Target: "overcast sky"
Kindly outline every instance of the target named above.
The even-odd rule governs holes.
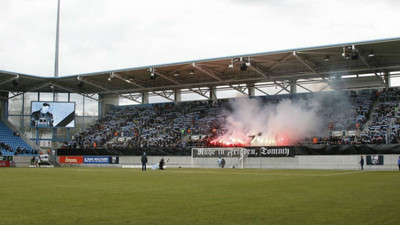
[[[398,37],[400,37],[400,1],[392,0],[371,1],[339,0],[303,0],[299,1],[289,0],[170,0],[166,1],[154,0],[139,1],[131,0],[61,0],[61,10],[59,72],[60,76],[186,61],[304,47]],[[11,71],[42,76],[54,76],[55,39],[57,0],[0,0],[0,70]]]

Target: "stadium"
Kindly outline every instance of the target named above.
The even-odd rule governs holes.
[[[379,39],[254,53],[86,73],[58,76],[59,6],[58,0],[55,77],[0,70],[0,183],[2,198],[0,224],[398,224],[398,212],[396,204],[399,200],[400,140],[400,38]],[[244,2],[236,1],[242,7]]]
[[[44,210],[51,216],[34,220],[41,223],[129,224],[133,223],[150,224],[216,224],[219,217],[225,218],[223,224],[264,224],[268,220],[272,224],[305,224],[311,222],[321,224],[394,224],[396,213],[397,161],[400,150],[398,140],[400,134],[398,105],[400,90],[392,85],[398,80],[400,53],[400,38],[278,51],[195,61],[51,78],[1,71],[1,167],[19,167],[1,170],[3,195],[15,197],[6,200],[1,212],[12,215],[5,224],[33,224],[30,218]],[[148,167],[145,177],[141,169],[141,156],[145,153],[148,157]],[[12,209],[29,210],[26,216],[16,215]],[[165,158],[165,171],[158,170],[160,158]],[[70,216],[73,220],[59,222],[65,216]],[[224,158],[224,167],[216,162]],[[63,167],[35,169],[30,167]],[[159,213],[152,217],[154,207]],[[366,160],[360,165],[360,157]],[[42,208],[35,210],[37,203]]]
[[[133,157],[139,157],[145,152],[150,156],[170,156],[169,167],[191,167],[212,168],[216,166],[214,158],[227,157],[229,167],[258,168],[274,168],[357,169],[360,155],[367,157],[369,170],[397,170],[398,139],[400,134],[399,123],[398,100],[400,93],[392,84],[398,81],[400,39],[380,40],[296,49],[143,67],[51,78],[1,71],[1,97],[2,132],[5,136],[2,146],[2,155],[18,166],[28,166],[31,156],[49,155],[51,165],[63,166],[65,157],[78,157],[77,161],[81,162],[89,156],[103,163],[118,167],[141,163]],[[267,154],[268,147],[283,149],[290,146],[290,157],[276,164]],[[300,157],[312,158],[318,155],[318,163],[301,162]],[[371,164],[372,158],[381,158],[378,166]],[[111,164],[111,157],[118,157],[117,164]],[[280,153],[270,155],[280,157]]]

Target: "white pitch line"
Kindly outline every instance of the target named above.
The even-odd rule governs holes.
[[[274,176],[302,176],[315,177],[334,176],[339,176],[343,175],[356,174],[365,172],[367,171],[355,171],[339,173],[325,174],[301,174],[279,173],[236,173],[238,172],[232,173],[226,173],[220,172],[202,171],[167,171],[170,173],[177,173],[196,174],[222,174],[231,175],[229,174],[236,175],[255,175]]]
[[[337,173],[333,174],[325,174],[321,176],[338,176],[342,175],[355,174],[367,172],[368,171],[354,171],[352,172]]]

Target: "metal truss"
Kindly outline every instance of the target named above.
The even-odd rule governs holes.
[[[126,95],[130,95],[128,96],[136,101],[140,101],[139,100],[142,96],[142,94],[133,94],[129,93],[131,94],[123,94]]]
[[[174,102],[174,99],[170,98],[173,94],[174,96],[174,91],[158,91],[160,92],[153,91],[153,93],[166,99],[172,101],[170,102]]]
[[[17,75],[16,73],[15,77],[13,77],[4,81],[0,82],[0,86],[7,83],[12,82],[14,80],[18,79],[19,77],[18,73]]]
[[[192,66],[197,69],[201,71],[207,75],[211,77],[220,82],[222,82],[222,84],[228,85],[233,89],[245,95],[248,95],[248,93],[244,92],[240,86],[238,87],[236,87],[231,84],[225,83],[228,81],[225,81],[220,78],[215,74],[217,72],[206,69],[200,66],[195,63],[193,63]]]
[[[307,88],[300,84],[295,84],[298,86],[308,91],[309,92],[313,93],[313,91]],[[328,86],[329,86],[329,85],[328,84]]]
[[[124,81],[136,87],[138,87],[146,91],[149,88],[146,88],[143,86],[139,84],[134,81],[124,78],[118,74],[114,72],[110,74],[110,78],[116,78],[120,80]],[[171,96],[170,94],[166,94],[167,91],[155,92],[157,91],[151,91],[155,94],[168,100],[173,101],[175,101],[171,98],[169,97]],[[177,82],[161,73],[156,71],[154,71],[154,73],[161,77],[175,83],[175,84],[179,84],[179,82]],[[131,100],[138,102],[137,100],[138,98],[134,97],[136,98],[132,98]]]
[[[54,86],[58,88],[62,89],[71,93],[75,93],[80,95],[84,97],[86,97],[96,101],[101,102],[101,100],[94,98],[92,97],[97,94],[89,94],[83,93],[79,93],[74,90],[71,89],[58,84],[59,83],[53,83]]]
[[[177,85],[183,86],[183,84],[170,77],[166,75],[162,72],[156,70],[155,73],[156,74],[161,77]],[[200,95],[208,99],[210,99],[211,98],[205,95],[200,91],[198,91],[192,88],[190,88],[188,89],[195,93]],[[174,73],[179,71],[179,68],[178,70],[175,70],[170,73]],[[186,66],[185,66],[181,68],[180,69],[181,69],[189,67],[188,65]]]
[[[258,66],[256,62],[251,61],[250,63],[249,61],[249,65],[248,67],[256,72],[264,78],[268,79],[267,80],[267,81],[271,81],[278,86],[285,90],[289,93],[290,93],[290,90],[285,87],[284,85],[280,84],[276,81],[272,80],[272,78],[270,72],[271,71],[283,62],[288,59],[290,55],[289,55],[284,58],[284,59],[279,62],[278,62],[271,67],[268,71],[265,71]]]
[[[249,83],[249,82],[253,83],[270,81],[263,77],[258,77],[254,78],[234,79],[222,81],[216,81],[196,83],[178,85],[176,84],[162,87],[165,89],[173,90],[177,89],[187,89],[199,87],[205,87],[223,85],[227,85],[232,82],[239,83]],[[280,80],[295,79],[299,78],[304,79],[315,76],[315,73],[311,72],[312,73],[293,74],[289,74],[283,75],[279,77]],[[127,89],[119,90],[120,93],[137,93],[145,91],[158,91],[158,88],[146,88],[145,90],[141,89]],[[355,73],[366,70],[363,67],[362,69],[355,69],[335,71],[338,73]],[[395,66],[381,67],[376,69],[387,69],[400,68],[400,64]],[[275,77],[271,76],[273,80],[270,82],[275,82]],[[325,75],[329,75],[329,72],[324,72]],[[274,84],[280,86],[279,82]]]
[[[118,74],[116,72],[112,72],[110,75],[110,78],[108,79],[116,78],[132,85],[140,88],[144,89],[146,88],[141,85],[132,80],[126,79],[122,77]]]
[[[361,50],[357,48],[353,45],[352,48],[352,50],[358,54],[358,56],[366,67],[373,73],[375,74],[375,75],[379,80],[382,85],[386,88],[388,87],[388,85],[382,77],[378,74],[377,70],[378,69],[374,67],[371,62],[367,59],[365,55]]]
[[[78,76],[77,79],[79,81],[81,81],[95,87],[103,90],[109,93],[113,93],[123,98],[125,98],[135,102],[139,103],[139,104],[143,102],[138,101],[135,99],[128,96],[125,96],[115,91],[110,90],[92,81],[89,81],[80,76]]]
[[[10,92],[14,95],[13,96],[8,98],[8,99],[12,99],[13,98],[21,95],[27,92],[32,92],[39,89],[52,85],[52,82],[46,82],[46,83],[39,85],[37,85],[30,89],[26,91],[22,92],[15,92],[17,93]]]
[[[293,56],[296,58],[305,66],[315,74],[319,76],[326,82],[328,82],[328,80],[316,70],[316,65],[309,60],[302,56],[297,53],[299,52],[293,51]]]
[[[195,93],[209,100],[213,99],[208,95],[206,94],[209,93],[210,93],[210,89],[202,90],[204,89],[198,88],[197,89],[197,90],[193,88],[188,89]]]
[[[290,53],[288,54],[281,60],[277,62],[272,66],[269,68],[268,69],[268,73],[271,73],[272,71],[273,70],[277,67],[279,66],[292,56],[292,54]]]
[[[268,96],[271,95],[261,89],[257,87],[254,87],[255,89]]]

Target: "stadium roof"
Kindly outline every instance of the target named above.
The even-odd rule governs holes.
[[[353,43],[348,43],[259,53],[176,63],[115,70],[59,77],[57,78],[36,76],[4,71],[0,71],[0,92],[66,92],[86,94],[94,93],[115,94],[119,95],[123,94],[151,92],[158,93],[179,89],[186,89],[202,95],[200,87],[227,86],[240,91],[241,85],[267,82],[285,88],[285,82],[292,80],[318,80],[332,86],[332,77],[350,75],[358,75],[353,79],[345,79],[349,87],[367,88],[388,86],[383,75],[400,70],[400,38],[394,38]],[[373,76],[365,77],[357,74],[373,74]]]

